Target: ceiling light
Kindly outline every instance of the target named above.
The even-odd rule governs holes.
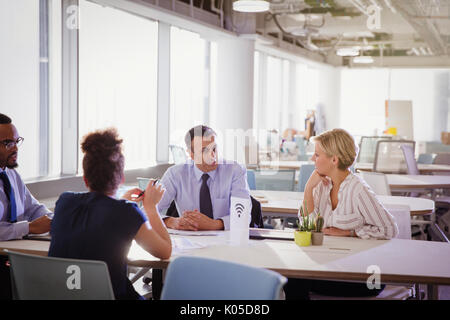
[[[412,49],[411,47],[412,52],[417,56],[420,56],[420,53],[418,49],[413,47]]]
[[[233,10],[241,12],[261,12],[268,11],[270,7],[270,5],[268,1],[260,0],[238,0],[233,3]]]
[[[336,53],[339,56],[358,56],[359,54],[359,49],[353,48],[341,48],[337,50]]]
[[[353,60],[354,63],[366,64],[370,64],[374,62],[374,59],[370,56],[356,56],[358,57],[354,57]]]
[[[424,47],[420,47],[419,49],[420,51],[423,55],[427,55],[428,54]]]
[[[374,38],[375,36],[375,34],[369,31],[355,31],[351,32],[344,32],[343,35],[344,38]]]

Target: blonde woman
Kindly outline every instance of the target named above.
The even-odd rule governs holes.
[[[343,129],[333,129],[322,134],[315,138],[315,152],[311,160],[315,162],[315,168],[305,187],[304,205],[308,208],[308,213],[316,215],[319,211],[324,218],[324,233],[333,236],[351,236],[366,239],[389,239],[395,237],[398,233],[398,228],[394,219],[377,199],[374,192],[370,188],[362,179],[352,173],[349,168],[354,163],[357,153],[357,148],[352,136]]]
[[[320,213],[324,218],[324,227],[323,231],[326,235],[335,236],[358,237],[362,239],[389,239],[395,237],[398,233],[398,227],[393,217],[376,198],[375,194],[365,182],[351,172],[350,168],[356,158],[358,150],[353,138],[349,133],[342,129],[334,129],[315,137],[315,152],[311,160],[315,162],[315,169],[305,187],[303,204],[309,214],[314,216]],[[365,296],[376,295],[382,290],[369,290],[365,284],[322,281],[311,281],[290,279],[285,289],[287,299],[294,299],[308,298],[308,292],[312,291],[335,296]]]

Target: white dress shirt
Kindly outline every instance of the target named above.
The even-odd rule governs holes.
[[[9,201],[4,191],[3,181],[0,180],[0,241],[3,241],[21,238],[29,233],[29,228],[28,223],[51,212],[46,207],[38,202],[31,194],[18,173],[13,169],[6,168],[3,171],[0,167],[0,172],[5,171],[10,181],[11,187],[13,188],[16,202],[17,216],[17,223],[11,223],[7,221],[7,213]]]
[[[213,218],[223,220],[225,230],[229,230],[230,226],[230,200],[231,196],[241,198],[250,199],[250,193],[247,181],[246,171],[245,167],[235,162],[222,160],[214,171],[208,172],[209,177],[207,184],[210,190],[211,200],[213,208]],[[203,172],[198,169],[192,160],[186,163],[173,166],[168,169],[162,178],[161,183],[166,190],[158,206],[159,213],[169,207],[172,201],[175,200],[177,210],[180,215],[185,211],[200,210],[200,203],[199,198]]]
[[[314,209],[313,214],[315,218],[319,212],[324,219],[324,228],[331,227],[335,227],[344,230],[354,230],[357,236],[363,239],[388,239],[396,237],[398,233],[398,227],[394,218],[384,207],[377,198],[375,194],[365,182],[359,177],[351,173],[345,179],[341,184],[338,193],[338,202],[337,206],[333,211],[330,194],[332,187],[331,180],[327,187],[322,181],[313,189]]]

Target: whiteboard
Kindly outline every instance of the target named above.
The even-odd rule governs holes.
[[[412,101],[394,100],[386,100],[386,129],[393,127],[397,129],[397,135],[406,139],[410,140],[414,140],[413,133],[413,118]]]

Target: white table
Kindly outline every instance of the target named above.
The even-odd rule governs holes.
[[[166,269],[170,262],[178,255],[186,255],[206,257],[246,264],[275,271],[287,277],[351,281],[360,281],[365,282],[372,273],[368,272],[368,267],[375,266],[379,268],[382,283],[418,283],[432,285],[450,285],[450,245],[445,243],[426,241],[394,239],[390,240],[362,240],[357,238],[325,236],[323,246],[298,247],[293,241],[275,240],[250,240],[248,246],[230,246],[229,241],[229,231],[223,231],[217,236],[171,236],[175,241],[174,253],[169,260],[161,260],[150,255],[134,242],[128,254],[129,264],[133,266],[161,269]],[[4,254],[3,249],[47,256],[49,241],[17,240],[0,242],[0,254]],[[201,244],[202,248],[186,250],[177,245],[177,239],[186,239],[195,244]]]
[[[299,170],[302,165],[307,164],[315,164],[311,161],[288,161],[279,160],[275,161],[261,161],[258,166],[262,168],[283,169],[288,169]],[[427,173],[450,173],[450,165],[434,164],[418,164],[418,169],[422,174]],[[373,163],[355,163],[355,170],[366,171],[373,171]]]
[[[391,174],[387,174],[386,177],[391,190],[399,190],[430,189],[445,189],[450,188],[450,176],[442,175],[413,175]]]
[[[450,171],[450,165],[434,164],[419,164],[421,163],[417,164],[419,170],[421,174],[431,173],[435,172],[436,173],[449,173]],[[355,166],[355,170],[366,171],[373,171],[373,163],[356,163]]]
[[[261,205],[264,216],[290,217],[297,216],[299,208],[305,194],[301,192],[269,191],[271,190],[252,190],[251,194],[256,200],[261,200]],[[402,205],[406,205],[410,207],[411,216],[418,215],[425,215],[433,213],[434,209],[434,203],[432,200],[421,198],[404,197],[396,196],[377,196],[380,201],[387,209],[396,207]]]

